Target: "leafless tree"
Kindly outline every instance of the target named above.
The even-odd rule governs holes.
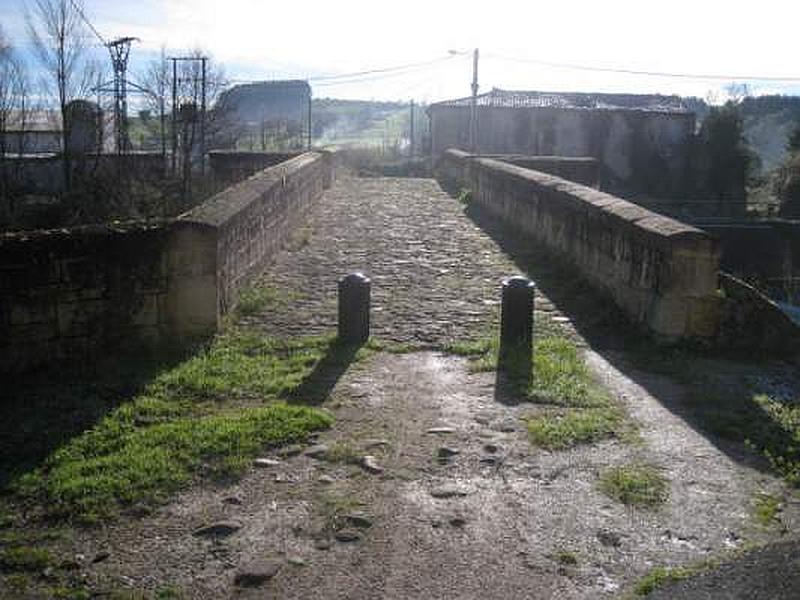
[[[180,140],[181,172],[184,197],[191,195],[191,182],[193,166],[205,159],[200,154],[200,145],[201,127],[205,127],[205,142],[212,140],[224,131],[227,121],[227,110],[218,102],[227,84],[224,68],[215,62],[206,52],[199,48],[191,51],[186,55],[198,59],[204,56],[208,57],[206,68],[206,115],[201,115],[202,93],[202,62],[198,60],[180,61],[178,71],[177,94],[177,106],[173,107],[179,123],[178,131]]]
[[[21,154],[25,153],[25,131],[27,127],[28,116],[31,109],[28,88],[27,75],[22,64],[17,58],[13,47],[0,27],[0,197],[3,203],[1,212],[6,212],[9,217],[14,213],[14,193],[11,187],[11,172],[8,159],[11,153]],[[16,140],[9,135],[12,127],[16,130]]]
[[[162,47],[159,58],[152,60],[139,76],[142,87],[146,89],[145,103],[151,110],[159,115],[159,133],[162,155],[167,155],[167,112],[172,109],[171,104],[171,84],[172,76],[165,48]]]
[[[32,7],[26,12],[26,22],[35,54],[45,74],[43,84],[44,91],[57,105],[60,116],[65,188],[68,192],[71,187],[71,167],[67,141],[70,136],[70,125],[67,113],[69,103],[88,94],[95,77],[93,65],[86,59],[86,51],[88,32],[82,17],[82,0],[33,0]]]

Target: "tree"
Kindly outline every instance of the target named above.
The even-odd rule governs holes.
[[[159,115],[159,133],[162,155],[167,156],[167,117],[168,111],[172,110],[171,103],[171,84],[172,76],[165,48],[162,47],[159,58],[152,60],[141,74],[140,79],[142,85],[148,92],[145,96],[147,104],[151,110]]]
[[[22,154],[25,150],[25,132],[30,110],[27,76],[22,63],[18,60],[13,47],[0,27],[0,201],[2,201],[0,212],[12,217],[15,210],[14,202],[15,190],[12,189],[11,180],[12,173],[8,161],[8,155],[14,153]],[[15,138],[9,135],[12,127],[18,131]]]
[[[205,159],[202,154],[209,146],[209,140],[222,134],[228,127],[228,112],[223,102],[219,102],[227,85],[224,69],[200,48],[196,48],[187,55],[195,60],[183,60],[178,63],[177,106],[171,107],[178,122],[178,135],[180,143],[180,170],[183,187],[183,195],[185,200],[191,196],[191,183],[193,167]],[[205,88],[206,113],[202,114],[203,91],[202,87],[203,73],[202,57],[206,57]],[[215,110],[208,110],[213,106]],[[201,148],[201,141],[205,144]]]
[[[93,67],[85,58],[85,41],[88,35],[83,19],[82,0],[34,0],[32,11],[26,14],[26,22],[35,54],[45,74],[44,87],[46,92],[57,105],[61,123],[61,143],[62,147],[65,189],[69,191],[71,187],[71,165],[67,140],[70,136],[70,124],[67,112],[69,103],[73,100],[83,97],[89,90],[94,79]]]
[[[757,159],[748,146],[743,133],[743,121],[739,113],[738,105],[731,101],[721,106],[711,107],[701,126],[700,135],[701,152],[704,159],[704,169],[700,176],[700,187],[704,193],[718,200],[735,200],[744,201],[746,193],[746,185],[757,164]]]
[[[798,123],[788,137],[787,144],[788,155],[784,162],[776,171],[774,182],[774,192],[781,202],[780,211],[781,217],[800,218],[800,123]]]
[[[791,154],[800,152],[800,122],[798,122],[790,133],[787,140],[787,151]]]

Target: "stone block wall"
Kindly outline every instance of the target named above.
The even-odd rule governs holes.
[[[719,267],[719,251],[714,240],[705,232],[592,188],[551,175],[488,158],[474,157],[460,151],[447,150],[439,162],[439,176],[450,184],[471,190],[475,202],[573,263],[584,277],[611,298],[631,319],[665,341],[698,338],[711,339],[718,333],[719,299],[717,292],[717,274]]]
[[[215,182],[228,185],[241,181],[259,171],[281,163],[299,155],[299,153],[284,153],[249,151],[223,150],[213,150],[208,153],[209,166]]]
[[[165,258],[169,240],[168,229],[160,225],[137,225],[126,228],[88,227],[24,234],[11,234],[0,238],[0,372],[18,371],[29,367],[86,355],[110,345],[126,344],[135,339],[139,343],[152,343],[162,336],[166,317],[169,273]]]
[[[291,231],[299,225],[309,207],[333,181],[333,155],[312,151],[265,170],[224,191],[178,219],[165,222],[82,227],[51,231],[24,232],[0,235],[0,373],[17,372],[66,359],[80,359],[110,349],[140,345],[159,345],[213,334],[224,315],[234,307],[239,292],[280,247]]]
[[[535,156],[518,155],[514,154],[506,155],[501,154],[495,155],[480,155],[485,158],[495,159],[506,163],[556,176],[597,189],[600,189],[600,163],[596,158],[588,157]]]
[[[230,187],[180,218],[178,222],[182,228],[192,228],[204,237],[215,240],[214,255],[203,260],[216,263],[216,317],[224,315],[235,305],[239,291],[248,284],[253,275],[278,251],[290,233],[298,227],[312,203],[331,184],[334,159],[332,153],[308,152],[260,172],[237,185]]]

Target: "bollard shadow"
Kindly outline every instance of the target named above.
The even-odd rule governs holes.
[[[345,342],[337,338],[330,345],[325,355],[315,366],[311,373],[295,388],[286,394],[286,400],[292,403],[318,405],[324,403],[330,396],[337,383],[355,360],[358,353],[365,344],[361,342]]]

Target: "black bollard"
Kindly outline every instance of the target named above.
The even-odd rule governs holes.
[[[370,279],[360,273],[352,273],[339,280],[338,285],[339,298],[338,311],[338,336],[340,341],[346,343],[363,343],[368,340],[370,327],[370,302],[371,284]]]
[[[501,324],[501,333],[499,359],[499,368],[513,375],[528,378],[531,370],[531,356],[533,337],[533,315],[535,284],[529,279],[520,276],[516,276],[504,280],[502,288]]]

